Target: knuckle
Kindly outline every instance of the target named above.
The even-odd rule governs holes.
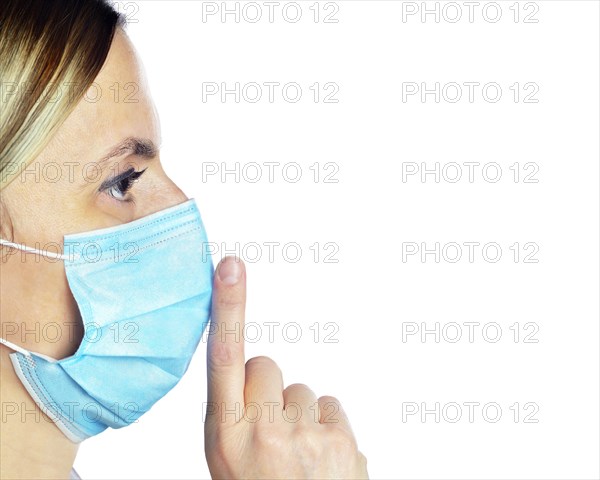
[[[215,302],[217,308],[224,310],[231,311],[235,311],[243,309],[243,299],[239,293],[234,291],[221,291],[216,295]]]
[[[323,438],[320,432],[312,428],[299,424],[294,431],[294,438],[293,442],[295,451],[301,452],[304,459],[310,463],[317,464],[323,452]]]
[[[323,396],[318,399],[319,410],[320,408],[321,423],[330,424],[334,426],[338,424],[345,419],[345,415],[340,402],[336,397],[330,396]]]
[[[279,371],[280,370],[276,362],[269,357],[265,356],[258,356],[250,359],[246,362],[246,367],[250,369],[256,369],[275,370]]]
[[[261,425],[260,427],[255,429],[253,433],[253,440],[257,448],[262,451],[275,453],[282,451],[285,447],[285,440],[280,429],[275,428],[271,428],[267,425]]]
[[[285,390],[289,392],[294,391],[299,392],[301,391],[308,392],[312,391],[306,384],[300,383],[295,383],[288,385]]]
[[[340,404],[340,402],[336,397],[328,395],[323,396],[319,397],[319,402],[328,403],[333,403]]]
[[[230,463],[232,456],[231,451],[237,449],[242,442],[241,439],[226,433],[221,429],[218,429],[211,435],[210,442],[208,438],[205,441],[205,456],[210,463],[215,464],[223,464],[225,465]]]
[[[210,351],[209,360],[210,358],[209,368],[220,367],[225,367],[233,365],[236,363],[237,357],[235,349],[229,345],[225,343],[220,342],[216,342],[210,345]]]
[[[353,436],[343,430],[339,429],[329,431],[328,446],[337,454],[341,456],[351,455],[355,455],[358,451],[356,442]]]

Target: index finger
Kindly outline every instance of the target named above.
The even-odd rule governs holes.
[[[242,408],[244,404],[245,368],[243,333],[245,317],[246,287],[246,277],[244,263],[239,259],[232,256],[227,256],[218,264],[214,278],[211,321],[207,351],[208,403],[219,410],[226,408],[230,410],[234,408]]]

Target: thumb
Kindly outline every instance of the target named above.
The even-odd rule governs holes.
[[[211,322],[207,350],[208,403],[220,408],[227,404],[232,408],[236,403],[241,408],[244,404],[245,364],[243,335],[245,316],[246,288],[246,279],[245,266],[241,260],[232,256],[224,257],[217,267],[214,277]]]

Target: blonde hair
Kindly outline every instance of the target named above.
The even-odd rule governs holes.
[[[103,0],[0,0],[2,4],[0,8],[0,191],[24,169],[41,151],[75,107],[97,76],[106,59],[117,27],[125,27],[125,19]]]

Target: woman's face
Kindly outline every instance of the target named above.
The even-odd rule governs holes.
[[[161,168],[157,150],[160,144],[160,130],[159,121],[149,93],[142,67],[127,36],[118,29],[106,62],[87,95],[78,105],[43,152],[3,191],[3,200],[10,213],[18,240],[26,242],[62,241],[62,234],[90,230],[127,222],[185,200],[183,193],[170,181]],[[131,178],[112,184],[111,179],[131,168],[144,172],[128,191],[123,191]],[[117,151],[122,142],[128,139],[139,139],[143,144],[143,151],[133,152],[134,141]],[[68,95],[68,89],[62,87],[62,95]]]
[[[2,229],[5,236],[12,232],[12,240],[35,248],[53,251],[62,249],[63,235],[108,227],[128,222],[182,202],[188,199],[163,171],[159,158],[158,149],[161,141],[159,121],[151,99],[142,66],[128,37],[118,29],[105,64],[87,93],[39,156],[22,171],[1,193],[4,212]],[[62,263],[15,251],[3,256],[0,289],[2,293],[2,318],[25,319],[25,324],[10,338],[13,327],[2,326],[6,339],[32,350],[59,358],[72,354],[80,342],[81,328],[78,310],[67,284]],[[48,342],[40,335],[22,336],[22,330],[43,332],[44,324],[53,321],[64,324],[77,319],[77,326],[65,327],[60,341]],[[68,94],[68,86],[61,87],[63,96]],[[30,325],[37,321],[42,325]]]

